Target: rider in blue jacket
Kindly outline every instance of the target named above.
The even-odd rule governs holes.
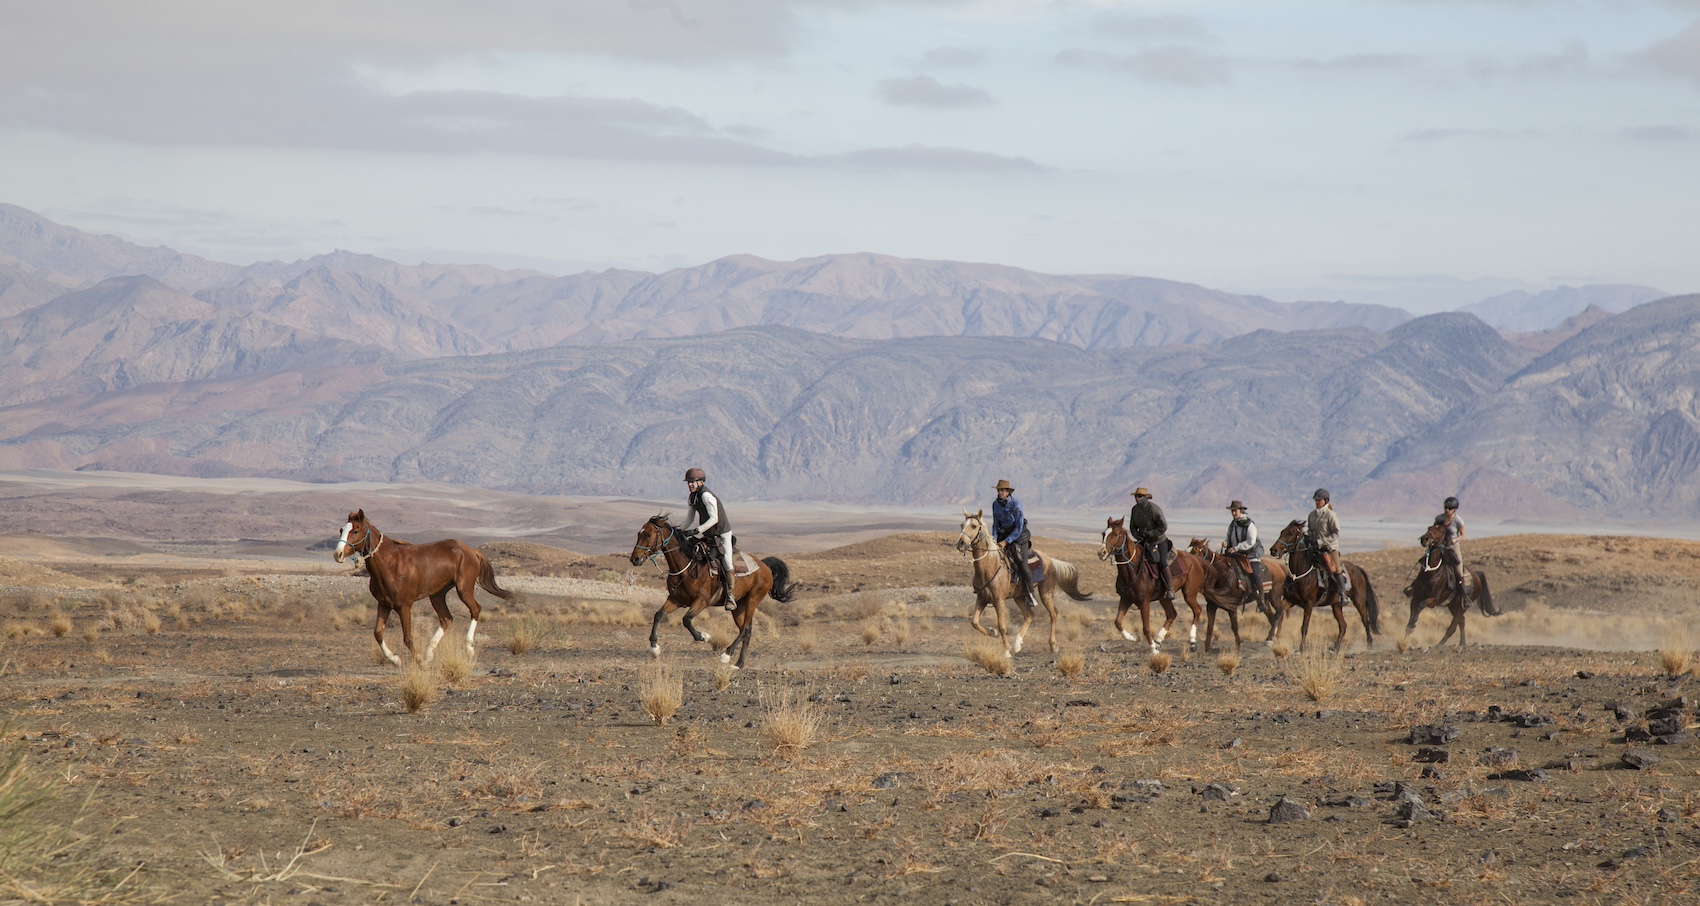
[[[1031,548],[1030,531],[1021,505],[1014,495],[1014,487],[1006,480],[999,480],[995,486],[997,497],[992,506],[994,539],[1007,558],[1020,589],[1034,606],[1038,607],[1028,563]]]

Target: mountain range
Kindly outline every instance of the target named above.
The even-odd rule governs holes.
[[[1542,518],[1684,509],[1700,458],[1700,419],[1695,410],[1697,295],[1639,304],[1644,287],[1588,287],[1479,309],[1502,320],[1504,332],[1467,310],[1415,318],[1397,309],[1341,303],[1284,303],[1144,277],[1042,275],[1007,267],[848,254],[778,263],[742,255],[662,274],[614,270],[563,277],[474,266],[405,265],[351,252],[240,267],[78,232],[14,207],[0,206],[0,432],[0,468],[110,469],[206,476],[266,475],[311,480],[430,480],[518,491],[604,495],[669,493],[685,460],[705,466],[730,493],[747,498],[902,503],[980,500],[996,478],[1016,479],[1025,500],[1050,505],[1120,507],[1135,484],[1159,487],[1165,505],[1219,506],[1232,496],[1266,507],[1301,505],[1317,485],[1366,512],[1406,512],[1460,491],[1477,511]]]

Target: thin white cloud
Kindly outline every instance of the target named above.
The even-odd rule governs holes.
[[[984,48],[943,46],[930,49],[921,55],[918,62],[923,68],[975,68],[987,65],[991,61],[990,53]]]
[[[1658,142],[1682,142],[1700,138],[1700,133],[1682,126],[1667,124],[1659,124],[1628,128],[1624,130],[1624,136],[1639,141]]]
[[[1016,171],[1043,172],[1046,168],[1026,157],[1001,155],[952,147],[934,147],[912,144],[903,147],[862,149],[841,156],[843,161],[854,166],[876,169],[906,169],[960,171]]]
[[[918,75],[908,78],[885,79],[879,82],[877,88],[878,96],[891,105],[933,108],[958,108],[993,105],[994,101],[990,95],[981,89],[963,84],[944,84],[932,76]]]
[[[1139,40],[1188,41],[1204,42],[1215,41],[1216,37],[1201,19],[1192,16],[1166,15],[1104,14],[1097,19],[1096,28],[1100,33]]]
[[[1169,45],[1131,54],[1119,54],[1083,49],[1066,49],[1054,56],[1055,63],[1066,66],[1098,69],[1127,74],[1148,82],[1193,87],[1204,87],[1228,83],[1231,78],[1233,61],[1228,57],[1177,45]]]

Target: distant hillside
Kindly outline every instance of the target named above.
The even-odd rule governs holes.
[[[1665,297],[1667,293],[1651,287],[1631,285],[1603,284],[1577,287],[1563,286],[1537,293],[1515,291],[1492,297],[1459,309],[1477,316],[1490,325],[1502,331],[1524,333],[1549,330],[1592,307],[1614,314],[1653,300]]]

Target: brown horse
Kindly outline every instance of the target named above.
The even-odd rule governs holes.
[[[1113,558],[1116,564],[1119,605],[1114,624],[1125,640],[1137,640],[1124,626],[1124,618],[1131,606],[1137,605],[1141,613],[1144,638],[1151,646],[1153,653],[1159,650],[1178,614],[1173,602],[1174,592],[1182,595],[1190,609],[1192,618],[1189,630],[1189,650],[1197,649],[1197,626],[1204,614],[1197,600],[1205,582],[1202,565],[1196,557],[1186,551],[1176,551],[1171,570],[1171,595],[1160,599],[1167,620],[1154,638],[1150,628],[1150,602],[1159,599],[1156,569],[1144,559],[1142,548],[1133,542],[1121,518],[1108,518],[1098,557],[1102,560]]]
[[[1410,600],[1410,616],[1406,629],[1407,634],[1415,628],[1422,610],[1429,607],[1447,606],[1452,616],[1452,621],[1439,643],[1443,646],[1455,631],[1459,634],[1460,647],[1465,647],[1465,616],[1469,603],[1476,602],[1485,616],[1497,616],[1501,613],[1493,603],[1487,578],[1483,572],[1465,567],[1465,571],[1472,582],[1461,595],[1455,593],[1456,587],[1442,559],[1441,548],[1444,532],[1442,526],[1432,525],[1424,535],[1425,554],[1417,563],[1418,573],[1406,590]]]
[[[349,513],[333,555],[338,563],[351,555],[362,560],[370,577],[368,589],[378,604],[373,635],[382,652],[393,665],[402,663],[383,640],[389,613],[398,612],[405,646],[416,656],[413,639],[412,604],[428,596],[440,624],[428,644],[423,660],[428,662],[453,619],[445,599],[451,587],[470,612],[466,643],[469,655],[474,653],[474,639],[481,610],[474,593],[478,586],[503,599],[512,599],[514,594],[497,586],[492,566],[482,553],[458,540],[450,539],[419,545],[388,537],[369,522],[362,509]]]
[[[690,556],[687,546],[689,536],[670,524],[668,515],[660,514],[648,519],[639,532],[629,560],[634,565],[660,557],[665,562],[667,599],[654,615],[649,641],[651,654],[660,657],[659,627],[666,616],[679,609],[686,609],[682,625],[696,642],[708,641],[710,636],[693,626],[693,619],[722,596],[722,585],[708,563]],[[733,596],[736,605],[730,614],[739,633],[733,643],[739,646],[735,669],[742,669],[751,636],[755,612],[763,598],[770,597],[782,603],[792,601],[794,588],[790,582],[787,565],[775,556],[756,561],[752,572],[734,577]],[[731,663],[731,646],[720,654],[721,663]]]
[[[1021,651],[1025,634],[1034,618],[1035,611],[1024,595],[1019,594],[1020,583],[1015,580],[1003,554],[996,547],[986,526],[983,509],[971,515],[965,511],[957,546],[959,551],[970,557],[973,571],[972,585],[976,596],[970,624],[981,634],[1004,639],[1007,656]],[[1057,612],[1053,595],[1059,586],[1074,600],[1089,600],[1091,595],[1078,590],[1078,569],[1072,564],[1034,550],[1040,561],[1043,576],[1035,585],[1035,593],[1050,616],[1049,646],[1052,654],[1058,650],[1056,636]],[[1012,635],[1008,632],[1003,605],[1006,600],[1014,601],[1023,614],[1022,627]],[[989,630],[980,623],[981,614],[987,606],[993,607],[996,619],[996,630]]]
[[[1313,610],[1320,605],[1330,606],[1340,628],[1333,647],[1336,652],[1341,648],[1348,628],[1338,587],[1320,568],[1320,556],[1307,549],[1301,542],[1304,530],[1304,521],[1294,520],[1284,527],[1270,550],[1275,556],[1286,554],[1289,574],[1267,641],[1272,641],[1279,632],[1289,608],[1295,604],[1304,608],[1300,650],[1304,651]],[[1342,561],[1351,581],[1349,597],[1363,624],[1368,646],[1373,647],[1374,633],[1380,631],[1377,597],[1367,573],[1349,561]]]
[[[1214,550],[1207,539],[1192,537],[1188,551],[1202,562],[1204,569],[1203,593],[1208,607],[1205,653],[1211,651],[1217,609],[1225,610],[1228,614],[1237,649],[1241,646],[1238,619],[1239,613],[1247,603],[1257,603],[1261,612],[1272,617],[1272,610],[1255,591],[1253,577],[1246,575],[1234,560]],[[1282,588],[1288,575],[1285,565],[1273,558],[1259,558],[1269,572],[1272,589]]]

